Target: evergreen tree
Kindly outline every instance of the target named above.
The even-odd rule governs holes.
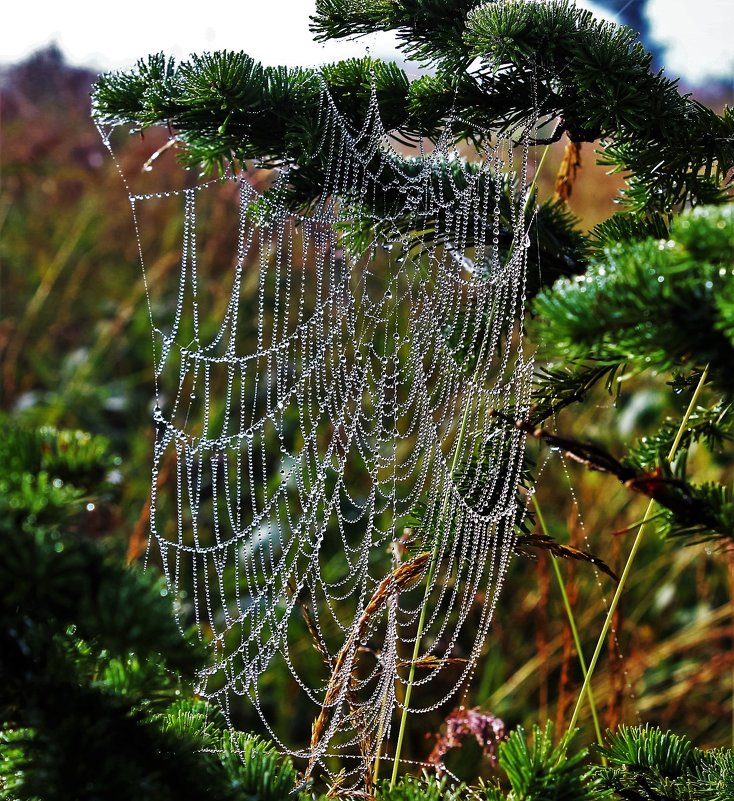
[[[455,140],[481,143],[488,128],[506,130],[538,107],[555,140],[564,136],[573,144],[601,140],[600,160],[626,177],[621,212],[585,236],[564,204],[550,200],[537,208],[538,262],[529,271],[541,275],[534,304],[536,340],[545,363],[529,419],[508,419],[597,470],[605,470],[664,506],[669,537],[734,539],[734,499],[725,483],[694,484],[685,457],[696,442],[721,450],[731,442],[734,329],[734,221],[728,201],[734,157],[734,113],[718,114],[678,92],[675,81],[650,70],[651,60],[630,29],[599,23],[566,0],[542,3],[423,0],[320,0],[312,29],[321,40],[393,29],[405,55],[432,67],[434,72],[412,82],[398,66],[367,58],[329,64],[321,73],[342,112],[357,124],[366,116],[373,80],[384,121],[402,137],[433,136],[450,123]],[[73,434],[17,431],[4,437],[0,530],[9,559],[0,564],[3,592],[0,627],[2,797],[11,798],[217,797],[283,799],[295,783],[295,770],[263,743],[231,732],[192,700],[181,702],[176,674],[189,672],[202,655],[175,629],[159,585],[119,566],[84,535],[84,507],[103,484],[109,464],[102,443]],[[94,113],[100,121],[171,125],[185,146],[184,160],[208,168],[251,160],[272,168],[290,167],[287,200],[294,209],[307,209],[317,195],[325,166],[307,157],[319,134],[318,83],[312,70],[262,67],[244,54],[215,52],[178,64],[160,55],[143,61],[133,71],[102,76],[94,92]],[[730,753],[701,754],[657,731],[623,731],[608,747],[609,769],[588,774],[577,756],[567,757],[568,740],[555,747],[550,729],[534,731],[531,747],[519,732],[499,749],[512,797],[724,798],[732,782]],[[614,387],[625,370],[662,372],[690,407],[621,457],[544,429],[545,421],[604,381]],[[409,780],[380,792],[389,797],[444,796],[445,788]],[[451,194],[454,176],[448,163],[436,177]],[[509,247],[509,202],[503,216],[505,252]],[[505,791],[500,784],[486,789],[487,799],[501,798]]]

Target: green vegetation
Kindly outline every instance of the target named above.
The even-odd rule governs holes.
[[[167,587],[151,574],[123,566],[113,543],[89,535],[88,512],[112,501],[106,479],[111,461],[105,442],[78,432],[13,428],[5,420],[0,428],[0,461],[4,464],[0,513],[3,558],[0,564],[0,653],[0,797],[10,799],[123,799],[143,796],[158,799],[200,798],[211,792],[221,799],[257,798],[272,801],[288,798],[296,777],[294,766],[253,735],[232,732],[219,713],[194,699],[182,679],[204,662],[206,652],[193,634],[183,635],[174,624]]]
[[[734,158],[734,117],[728,108],[721,115],[679,92],[675,82],[650,71],[650,59],[631,31],[599,23],[567,3],[321,0],[313,31],[323,38],[394,29],[406,53],[434,67],[435,73],[411,82],[399,67],[365,59],[332,65],[323,74],[344,113],[363,119],[373,76],[384,119],[405,137],[436,134],[455,102],[462,121],[452,129],[457,141],[480,142],[488,126],[508,127],[538,104],[550,128],[573,144],[596,141],[601,162],[624,176],[621,211],[588,231],[563,200],[549,199],[545,175],[538,186],[530,328],[538,369],[529,419],[503,421],[529,431],[527,467],[538,481],[535,497],[557,549],[537,550],[541,530],[524,532],[521,544],[535,559],[516,558],[507,576],[496,619],[467,704],[503,719],[513,731],[483,763],[471,743],[448,754],[445,764],[467,784],[407,776],[375,789],[385,801],[456,799],[728,799],[734,797],[733,729],[734,599],[732,466],[734,319],[734,216],[729,205]],[[255,736],[231,730],[220,714],[196,701],[189,682],[205,657],[198,639],[174,626],[169,591],[154,575],[123,564],[144,557],[152,430],[145,412],[151,394],[149,321],[126,200],[87,114],[91,75],[67,68],[53,50],[2,74],[4,154],[2,200],[2,427],[0,431],[0,711],[0,797],[9,799],[180,798],[285,799],[298,781],[296,767]],[[265,69],[242,54],[206,55],[177,66],[160,55],[97,82],[93,103],[98,120],[130,123],[144,134],[118,144],[124,168],[137,171],[168,138],[154,123],[171,124],[181,138],[183,162],[213,169],[229,160],[249,167],[265,189],[270,171],[288,162],[293,178],[287,189],[293,207],[308,208],[324,168],[304,158],[318,132],[312,71]],[[559,567],[605,730],[604,748],[576,746],[593,740],[582,669],[551,568]],[[177,269],[179,224],[161,204],[152,221],[161,257],[150,269],[162,288]],[[409,732],[402,755],[419,761],[427,757],[426,735],[442,733],[447,709]],[[565,557],[589,551],[624,576],[611,614],[611,579]],[[216,274],[228,270],[228,230],[213,218],[208,246]],[[171,153],[156,160],[157,175],[173,186],[186,179]],[[284,703],[281,721],[307,743],[310,723]],[[261,691],[275,699],[288,697],[289,677],[270,674]],[[235,706],[232,721],[243,731],[258,725],[248,708]],[[309,642],[297,657],[319,663]],[[212,309],[219,311],[227,300],[212,290]],[[434,180],[451,185],[449,164]],[[509,203],[501,221],[509,229]]]

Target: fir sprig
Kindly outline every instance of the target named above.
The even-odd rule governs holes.
[[[516,110],[529,109],[535,101],[542,115],[558,120],[557,136],[565,132],[573,142],[604,140],[601,162],[631,176],[624,197],[629,207],[637,213],[666,214],[685,203],[711,203],[723,200],[734,158],[734,116],[728,108],[721,117],[698,102],[678,93],[677,82],[651,70],[652,56],[644,50],[632,29],[597,20],[569,0],[537,4],[514,0],[506,3],[482,5],[468,14],[466,38],[474,55],[482,59],[487,67],[477,76],[487,96],[508,81],[519,88],[532,84],[532,95],[519,91],[515,96]]]
[[[570,753],[571,738],[567,737],[556,743],[553,726],[549,721],[542,730],[539,726],[533,726],[532,737],[529,742],[522,727],[517,727],[499,747],[499,764],[506,774],[511,790],[506,796],[497,784],[485,788],[486,801],[504,801],[505,798],[520,801],[561,798],[567,801],[589,801],[611,797],[590,774],[584,762],[588,752],[586,748]]]
[[[734,241],[734,209],[730,207],[711,207],[676,219],[671,228],[670,239],[623,243],[605,249],[603,257],[596,257],[584,277],[558,281],[551,291],[543,292],[533,305],[538,321],[531,326],[546,358],[561,361],[591,359],[598,366],[627,364],[629,369],[639,371],[652,367],[658,371],[689,369],[709,364],[711,380],[728,396],[734,391],[731,368],[734,358],[734,276],[731,259]]]
[[[693,444],[703,441],[710,451],[717,450],[734,439],[734,414],[731,406],[718,403],[709,408],[699,408],[690,415],[684,432],[678,444],[679,451],[685,454]],[[625,464],[632,466],[639,470],[649,470],[661,462],[665,454],[669,453],[679,428],[679,420],[667,417],[655,432],[640,439],[628,452],[623,460]],[[677,477],[681,477],[685,470],[685,459],[678,459],[675,464]]]
[[[90,801],[103,797],[111,801],[141,797],[168,801],[201,798],[211,793],[224,801],[246,798],[274,801],[290,799],[297,778],[292,763],[259,737],[231,732],[220,713],[187,696],[184,679],[205,664],[205,647],[193,634],[183,637],[175,622],[168,589],[160,579],[119,564],[84,532],[79,519],[71,531],[67,522],[78,513],[78,492],[49,496],[45,488],[72,480],[96,498],[107,468],[115,462],[102,439],[75,432],[11,428],[0,426],[0,451],[6,471],[3,490],[9,492],[11,503],[0,503],[0,530],[5,556],[0,562],[0,759],[0,797],[21,801]],[[46,479],[30,481],[36,472]]]
[[[465,28],[465,17],[468,12],[479,4],[482,0],[458,0],[448,3],[443,0],[366,0],[318,0],[311,27],[317,41],[358,36],[378,31],[395,31],[398,45],[408,58],[427,65],[437,65],[445,70],[466,67],[472,59],[468,48],[462,39]]]
[[[731,752],[723,749],[706,751],[695,748],[688,738],[648,726],[642,727],[621,726],[617,732],[607,734],[609,746],[602,751],[609,763],[607,767],[596,767],[593,772],[601,784],[613,792],[613,797],[630,801],[654,801],[658,799],[673,801],[722,801],[729,798],[734,790],[734,765]]]

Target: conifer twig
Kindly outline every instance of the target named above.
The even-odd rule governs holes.
[[[689,484],[684,481],[662,474],[659,469],[652,471],[640,471],[621,462],[608,452],[594,443],[585,442],[557,435],[526,420],[513,420],[510,416],[495,410],[492,414],[539,440],[564,452],[566,456],[591,470],[611,474],[629,489],[647,496],[682,520],[701,525],[712,531],[717,531],[721,522],[714,517],[703,501],[696,496]],[[677,432],[671,453],[676,454],[686,428]],[[691,413],[687,413],[683,423],[687,423]],[[640,525],[650,522],[651,518],[645,518]]]

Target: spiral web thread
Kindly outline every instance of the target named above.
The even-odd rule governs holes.
[[[280,169],[269,192],[259,193],[247,174],[229,175],[173,191],[130,194],[146,284],[153,290],[141,226],[149,205],[165,199],[184,208],[181,266],[175,309],[149,298],[155,354],[155,445],[152,474],[151,535],[172,588],[189,599],[179,606],[183,623],[193,619],[213,650],[210,665],[199,677],[198,693],[219,703],[228,716],[234,696],[245,696],[257,709],[267,733],[282,750],[334,776],[334,754],[345,775],[360,776],[389,736],[396,706],[400,710],[423,605],[427,603],[410,713],[430,712],[460,695],[470,681],[485,641],[514,542],[524,434],[492,417],[492,409],[521,417],[528,406],[532,362],[523,356],[522,329],[528,235],[526,215],[528,147],[536,123],[492,137],[479,159],[467,164],[447,136],[411,157],[399,152],[381,122],[374,88],[367,118],[359,131],[344,119],[324,86],[321,96],[321,138],[314,156],[326,157],[325,182],[308,215],[293,214],[278,199],[290,176]],[[201,308],[203,264],[199,205],[227,185],[223,214],[236,218],[236,239],[223,318],[214,326]],[[266,671],[286,667],[317,722],[310,746],[294,748],[270,721],[274,701],[262,690]],[[512,241],[500,245],[500,207],[509,175],[516,183],[511,199]],[[415,567],[410,583],[398,580],[407,563]],[[168,483],[157,480],[167,463],[173,466]]]

